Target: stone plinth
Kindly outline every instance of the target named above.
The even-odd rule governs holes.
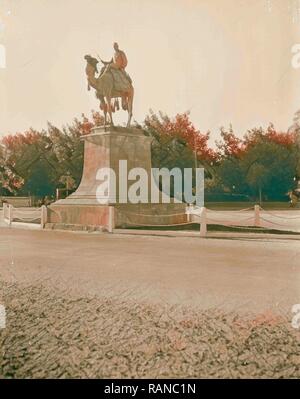
[[[98,127],[93,129],[91,134],[84,136],[84,162],[82,180],[76,191],[65,199],[60,200],[51,205],[48,212],[48,227],[56,225],[93,226],[97,228],[108,226],[112,206],[114,215],[114,223],[115,227],[133,225],[158,225],[182,223],[186,221],[184,204],[160,204],[142,203],[136,204],[128,203],[127,199],[119,190],[119,160],[127,161],[127,170],[138,167],[146,170],[150,178],[151,174],[151,138],[145,135],[142,130],[133,128],[111,127]],[[104,168],[111,168],[116,174],[116,193],[110,194],[104,203],[98,203],[97,192],[100,182],[97,178],[97,172]],[[150,203],[150,181],[149,177],[148,198]],[[127,183],[129,188],[134,181]]]

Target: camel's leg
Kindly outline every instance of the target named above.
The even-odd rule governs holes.
[[[106,126],[107,120],[107,108],[105,103],[101,102],[100,106],[99,107],[102,112],[103,110],[104,116],[104,126]]]
[[[111,99],[110,95],[109,97],[106,97],[107,107],[108,107],[108,111],[110,118],[110,122],[112,126],[114,125],[112,115]]]
[[[132,119],[133,107],[133,100],[134,94],[134,90],[132,87],[132,89],[128,95],[127,99],[128,109],[128,118],[127,127],[130,127],[131,119]]]
[[[124,111],[128,110],[128,97],[129,96],[125,95],[121,97],[122,103],[122,108]]]
[[[104,114],[104,126],[106,126],[107,122],[107,112],[105,109]]]
[[[102,112],[103,110],[104,116],[104,126],[106,126],[107,122],[107,112],[108,108],[106,102],[105,103],[105,99],[102,95],[100,98],[100,105],[99,107]]]

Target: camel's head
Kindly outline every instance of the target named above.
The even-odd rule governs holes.
[[[85,55],[84,59],[88,62],[87,63],[93,67],[98,74],[98,70],[97,65],[99,61],[95,58],[89,55]]]

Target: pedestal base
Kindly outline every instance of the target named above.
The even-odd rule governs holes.
[[[93,206],[87,205],[69,205],[53,204],[48,209],[48,222],[45,228],[54,228],[69,229],[80,230],[108,230],[110,225],[117,228],[122,228],[134,226],[163,226],[181,224],[186,222],[187,218],[185,212],[185,204],[138,204],[102,205],[97,205]]]
[[[93,205],[72,205],[52,204],[48,209],[48,223],[52,224],[61,225],[73,225],[92,226],[96,227],[101,228],[108,226],[109,222],[109,206]]]
[[[81,183],[75,192],[65,199],[59,200],[48,208],[48,227],[63,226],[82,226],[82,229],[107,229],[113,225],[117,227],[174,225],[186,222],[185,204],[179,203],[165,203],[152,204],[150,200],[151,152],[151,138],[145,135],[141,129],[114,127],[99,127],[93,129],[92,133],[83,137],[85,142],[84,155],[84,165]],[[101,205],[97,199],[97,188],[100,184],[97,180],[97,171],[104,168],[111,168],[115,173],[117,183],[120,176],[119,165],[120,160],[127,162],[129,171],[133,168],[143,168],[146,172],[148,177],[148,203],[134,204],[127,202],[120,201],[120,194],[117,188],[114,199],[109,197],[105,205]]]

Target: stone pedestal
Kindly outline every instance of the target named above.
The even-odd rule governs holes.
[[[115,227],[122,227],[134,225],[169,225],[186,222],[185,204],[151,204],[150,199],[150,177],[148,187],[149,203],[134,204],[127,202],[127,198],[119,190],[119,160],[127,161],[127,170],[138,167],[146,170],[149,177],[151,176],[151,138],[145,135],[142,130],[133,128],[111,127],[95,127],[91,134],[84,136],[84,162],[82,180],[76,191],[65,199],[59,200],[48,208],[48,228],[55,227],[85,228],[98,229],[102,228],[107,229],[111,222],[111,215],[113,214],[113,223]],[[104,168],[111,168],[116,174],[116,193],[110,193],[104,204],[99,202],[99,191],[97,199],[97,189],[101,183],[97,178],[97,172]]]

